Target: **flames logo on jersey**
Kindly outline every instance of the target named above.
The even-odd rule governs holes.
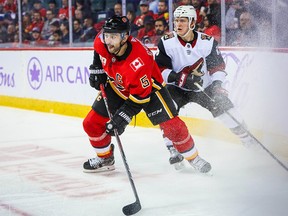
[[[121,74],[117,73],[116,72],[115,80],[114,78],[109,76],[109,79],[114,85],[118,90],[123,91],[125,90],[124,86],[122,86],[123,82]]]
[[[136,58],[132,63],[131,61],[130,66],[133,70],[135,72],[140,68],[145,65],[144,64],[144,63],[140,57]]]

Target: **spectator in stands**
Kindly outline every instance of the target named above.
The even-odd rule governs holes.
[[[207,14],[211,14],[214,18],[216,22],[216,23],[220,28],[221,26],[221,7],[220,3],[217,2],[217,0],[207,0],[206,6],[204,10],[200,12],[202,13],[200,13],[204,18]]]
[[[245,10],[243,6],[243,1],[241,0],[233,0],[229,6],[225,16],[226,28],[227,29],[238,29],[239,27],[239,18],[241,13]]]
[[[156,19],[163,18],[165,19],[168,24],[169,20],[169,16],[168,7],[167,0],[159,0],[157,8],[158,8],[158,12],[156,18]]]
[[[141,28],[138,32],[137,38],[143,42],[141,43],[148,44],[153,44],[152,37],[154,37],[156,34],[154,23],[155,22],[152,16],[148,15],[146,15],[144,19],[144,28]]]
[[[31,24],[32,23],[31,16],[28,12],[25,12],[22,18],[22,27],[23,31],[22,32],[22,36],[23,42],[30,40],[30,34],[27,30],[27,33],[26,30]]]
[[[83,12],[81,10],[77,9],[75,10],[75,14],[74,18],[80,21],[81,25],[83,24],[84,20]]]
[[[202,30],[204,33],[210,36],[214,37],[214,38],[220,45],[221,39],[221,29],[216,24],[216,22],[214,18],[211,14],[207,14],[206,17],[205,16],[203,20],[204,28]]]
[[[7,37],[7,33],[6,29],[4,25],[0,23],[0,43],[6,43]]]
[[[258,46],[260,41],[259,40],[259,33],[257,28],[255,24],[254,23],[253,16],[249,13],[251,12],[245,11],[247,12],[243,12],[240,16],[240,27],[236,33],[235,34],[233,43],[232,41],[232,46]]]
[[[11,24],[18,22],[15,20],[16,16],[16,15],[15,13],[7,12],[6,14],[5,12],[2,22],[5,26],[7,28],[8,25]]]
[[[97,34],[97,33],[93,26],[93,22],[92,18],[86,18],[85,20],[84,18],[83,29],[83,33],[80,37],[80,41],[83,42],[93,42],[95,37]]]
[[[16,31],[15,25],[13,24],[9,24],[7,28],[6,42],[9,43],[10,43],[14,42],[14,38]]]
[[[262,24],[262,21],[266,22],[268,17],[269,18],[272,20],[272,16],[271,12],[268,11],[270,10],[265,9],[261,1],[242,0],[245,10],[249,12],[253,15],[253,19],[255,23],[257,26]],[[287,5],[287,0],[286,3]],[[273,4],[272,2],[271,5]],[[264,5],[266,5],[265,3]]]
[[[46,12],[46,22],[45,20],[44,25],[42,29],[41,34],[44,40],[45,38],[46,40],[51,36],[52,32],[50,32],[50,25],[53,20],[55,20],[55,17],[56,15],[53,10],[49,9]]]
[[[31,37],[32,35],[30,42],[30,44],[37,45],[41,45],[43,42],[43,40],[41,36],[41,32],[40,28],[36,27],[35,26],[32,30],[32,34]]]
[[[58,31],[58,29],[61,33],[60,28],[60,21],[58,19],[54,19],[50,24],[50,31],[49,29],[50,35],[48,39],[49,41],[54,40],[53,37],[54,32]]]
[[[239,25],[240,15],[245,9],[244,10],[243,0],[231,0],[233,1],[229,4],[228,9],[225,16],[226,30],[226,40],[227,44],[230,44],[234,41],[230,41],[232,40],[230,39],[235,40],[233,37],[239,29]]]
[[[25,13],[30,12],[30,11],[32,7],[31,8],[31,4],[29,4],[29,0],[22,0],[21,3],[21,9],[22,13]]]
[[[167,32],[168,34],[168,24],[163,16],[162,18],[156,19],[155,22],[155,31],[156,35],[154,37],[152,41],[153,41],[153,44],[157,46],[162,36],[166,34]]]
[[[203,28],[203,22],[202,24],[203,16],[201,15],[201,11],[204,11],[205,9],[204,4],[203,6],[202,0],[192,0],[191,3],[191,5],[195,8],[197,17],[196,22],[195,30],[196,30],[200,27],[201,28]]]
[[[68,0],[62,0],[62,6],[59,10],[58,14],[58,18],[62,20],[70,18],[69,17],[69,11],[68,4]],[[75,15],[75,8],[76,7],[72,6],[72,17],[76,16]]]
[[[144,25],[144,19],[146,15],[149,15],[153,17],[154,15],[153,11],[149,11],[149,1],[147,0],[141,0],[139,4],[140,8],[140,12],[141,14],[135,18],[134,23],[140,28],[142,28]]]
[[[68,44],[69,42],[69,22],[67,21],[63,21],[62,23],[61,21],[60,28],[62,34],[61,41],[62,44]]]
[[[48,44],[49,45],[55,45],[53,46],[58,45],[61,43],[61,37],[62,35],[61,30],[57,29],[59,30],[57,30],[54,32],[53,33],[49,39]]]
[[[122,4],[120,3],[116,3],[114,6],[114,15],[121,16],[122,16]]]
[[[17,12],[17,6],[16,1],[12,0],[7,0],[4,2],[3,9],[4,13],[8,13],[12,14],[10,13],[16,14]]]
[[[58,15],[59,9],[57,6],[57,4],[56,0],[49,0],[48,3],[48,8],[46,8],[52,10],[54,14]]]
[[[14,36],[13,45],[11,46],[15,47],[19,45],[19,36],[18,32],[15,32]]]
[[[86,0],[87,1],[83,0],[76,0],[76,9],[74,10],[80,10],[82,12],[82,16],[86,18],[87,17],[91,17],[92,15],[91,6],[91,2]]]
[[[35,0],[33,4],[32,12],[39,12],[41,16],[41,17],[43,20],[43,22],[46,15],[46,9],[42,6],[42,2],[39,0]]]
[[[28,26],[26,27],[25,32],[27,33],[31,33],[34,27],[38,27],[40,29],[40,33],[41,32],[44,25],[44,21],[42,20],[41,15],[39,11],[34,11],[33,14],[32,23]]]
[[[134,23],[134,21],[136,17],[135,11],[131,10],[128,10],[127,13],[127,15],[126,15],[129,20],[131,27],[131,34],[133,37],[137,37],[139,27]]]
[[[81,22],[77,19],[76,18],[73,22],[73,42],[79,42],[80,38],[83,33],[82,26],[81,27]]]

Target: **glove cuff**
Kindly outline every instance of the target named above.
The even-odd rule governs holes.
[[[119,112],[119,116],[120,116],[129,124],[131,121],[132,120],[129,115],[128,116],[125,112],[121,111]]]
[[[212,83],[214,87],[218,86],[221,87],[222,83],[222,81],[220,80],[216,80],[212,82]]]
[[[105,73],[104,69],[102,67],[96,66],[92,64],[91,64],[89,68],[90,74],[101,74]]]
[[[104,69],[92,69],[94,70],[90,70],[90,74],[104,74],[105,73]]]
[[[177,81],[178,78],[179,80],[179,73],[178,75],[175,71],[171,71],[169,75],[167,80],[169,84],[170,83]]]

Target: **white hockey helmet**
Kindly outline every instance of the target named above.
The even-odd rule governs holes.
[[[174,18],[185,17],[187,17],[189,19],[189,23],[191,23],[194,18],[195,24],[197,20],[197,18],[196,11],[194,7],[190,5],[183,5],[178,7],[177,7],[174,12]]]

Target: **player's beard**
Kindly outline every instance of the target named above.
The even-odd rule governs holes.
[[[119,46],[115,47],[117,46],[111,45],[107,45],[108,50],[111,54],[115,54],[116,56],[117,52],[118,54],[121,48],[120,43]]]

